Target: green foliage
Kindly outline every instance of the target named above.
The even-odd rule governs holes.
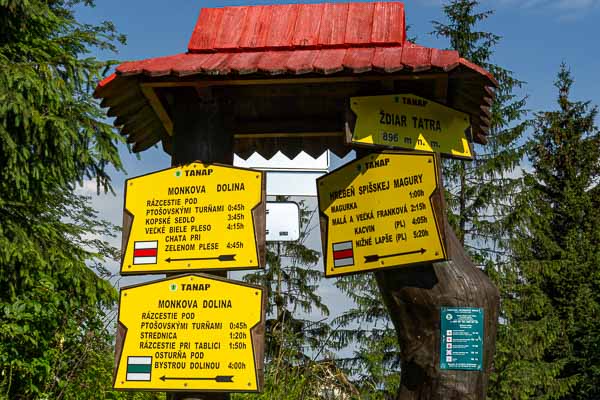
[[[352,356],[338,359],[338,363],[348,372],[360,392],[361,398],[375,400],[392,398],[398,390],[400,382],[400,351],[397,340],[396,335],[373,274],[359,274],[340,278],[336,284],[350,299],[354,303],[354,307],[343,313],[334,320],[333,325],[339,327],[334,331],[334,335],[337,351],[352,346]]]
[[[78,1],[14,1],[0,0],[0,382],[0,396],[12,399],[41,398],[105,398],[111,383],[112,357],[112,338],[106,327],[114,317],[110,312],[116,301],[115,289],[104,279],[107,273],[103,266],[105,260],[116,257],[116,251],[97,238],[114,233],[113,226],[97,220],[95,212],[87,205],[88,199],[74,194],[76,185],[86,179],[95,179],[99,188],[110,189],[106,166],[121,168],[116,145],[120,138],[110,126],[101,121],[102,112],[89,94],[106,64],[89,57],[88,50],[92,47],[112,48],[116,35],[111,24],[92,26],[79,24],[74,17],[72,7]]]
[[[72,10],[60,1],[45,2],[41,1],[9,2],[3,1],[0,16],[0,150],[0,183],[4,201],[25,202],[41,198],[56,187],[69,187],[85,178],[96,178],[100,187],[108,189],[109,178],[105,171],[107,165],[121,166],[116,147],[119,137],[109,125],[101,121],[103,114],[89,93],[106,65],[90,57],[83,58],[90,46],[110,47],[115,35],[110,24],[94,27],[76,23]]]
[[[270,400],[274,399],[283,400],[359,400],[357,390],[348,382],[343,373],[336,368],[334,363],[329,361],[317,362],[310,360],[306,360],[301,363],[292,365],[285,362],[286,359],[295,357],[293,353],[288,354],[284,352],[279,363],[272,363],[266,366],[265,383],[265,390],[259,394],[232,394],[232,400]]]
[[[587,102],[572,101],[569,97],[573,81],[570,73],[563,63],[555,85],[558,90],[558,110],[536,113],[532,123],[533,134],[528,143],[528,155],[534,171],[525,174],[523,190],[517,199],[516,207],[527,211],[526,215],[521,219],[511,244],[515,256],[502,276],[505,290],[503,311],[507,322],[501,326],[497,363],[498,373],[494,378],[491,394],[494,398],[596,399],[600,394],[600,377],[598,373],[600,362],[600,261],[600,219],[598,189],[600,174],[600,134],[594,123],[598,110]]]
[[[437,21],[433,21],[434,33],[437,37],[443,37],[449,39],[451,49],[458,51],[461,57],[466,58],[479,65],[484,65],[481,63],[487,63],[493,53],[492,48],[500,41],[500,36],[492,33],[473,30],[478,23],[485,20],[493,14],[493,11],[476,12],[475,9],[479,5],[479,1],[475,0],[452,0],[443,5],[443,10],[445,15],[448,19],[448,23],[444,24]]]
[[[106,394],[106,399],[109,400],[168,400],[169,398],[165,392],[155,392],[135,391],[130,392],[111,392]]]
[[[314,211],[310,212],[302,202],[300,208],[300,220],[301,232],[299,241],[285,242],[272,242],[267,244],[267,269],[248,274],[243,278],[248,282],[262,285],[268,288],[266,347],[267,361],[280,360],[284,351],[295,360],[305,359],[308,349],[319,352],[323,350],[323,341],[328,335],[328,325],[321,321],[311,321],[301,316],[317,311],[327,317],[329,310],[316,292],[322,273],[315,268],[319,258],[319,253],[306,247],[304,243],[310,232],[314,228],[312,219]],[[283,197],[277,201],[286,201]]]

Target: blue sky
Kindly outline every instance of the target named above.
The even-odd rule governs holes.
[[[483,0],[480,10],[495,9],[495,14],[478,26],[479,30],[490,31],[503,37],[496,49],[492,61],[501,66],[514,72],[515,77],[526,82],[521,95],[528,94],[528,108],[534,111],[555,109],[556,92],[553,83],[560,64],[563,60],[571,67],[575,81],[572,97],[578,100],[589,100],[594,104],[600,104],[600,84],[598,79],[600,68],[600,26],[600,0]],[[118,54],[97,53],[97,57],[105,59],[134,60],[185,52],[189,38],[197,18],[200,8],[239,5],[274,4],[274,1],[208,1],[174,0],[170,1],[146,0],[97,0],[96,8],[79,8],[78,17],[82,22],[95,23],[105,20],[113,21],[120,32],[127,35],[127,45],[120,46]],[[432,29],[431,20],[445,22],[442,12],[442,2],[438,0],[414,0],[405,2],[406,20],[411,27],[410,36],[417,35],[418,43],[429,47],[446,48],[448,43],[429,34]],[[82,191],[94,196],[93,201],[101,216],[115,223],[120,223],[123,203],[122,190],[124,175],[112,173],[117,196],[95,196],[95,184],[86,184]],[[141,154],[141,160],[122,147],[122,156],[129,177],[168,167],[170,163],[169,157],[159,148],[151,149]],[[319,238],[311,241],[316,247]]]

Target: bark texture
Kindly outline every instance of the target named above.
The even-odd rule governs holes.
[[[489,376],[492,370],[499,310],[499,291],[483,272],[472,263],[451,228],[446,222],[446,230],[449,261],[430,263],[404,268],[376,272],[376,278],[397,333],[401,351],[401,386],[397,395],[397,400],[484,400]],[[476,307],[484,309],[483,371],[440,370],[440,307]]]

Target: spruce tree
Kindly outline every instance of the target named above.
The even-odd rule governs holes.
[[[493,398],[597,399],[600,395],[600,221],[598,189],[600,174],[600,134],[594,123],[598,110],[588,102],[572,101],[569,94],[574,80],[564,63],[560,68],[555,85],[558,90],[558,110],[536,113],[532,124],[533,134],[527,145],[527,154],[533,170],[525,174],[524,185],[515,207],[526,211],[511,242],[513,250],[512,274],[505,277],[505,281],[511,283],[510,295],[504,298],[504,315],[506,319],[496,362],[498,371],[489,396]]]
[[[497,34],[476,30],[477,25],[493,15],[492,11],[477,12],[480,2],[473,0],[452,0],[443,7],[448,23],[434,22],[434,35],[449,38],[451,48],[457,50],[461,56],[489,70],[499,83],[491,110],[491,126],[487,146],[474,145],[475,159],[472,163],[447,159],[443,166],[443,177],[446,190],[449,220],[459,238],[475,262],[479,264],[498,286],[501,294],[501,317],[496,345],[495,372],[491,377],[488,392],[493,399],[523,398],[512,385],[503,383],[507,373],[515,379],[513,383],[542,380],[552,373],[551,367],[538,369],[538,365],[513,365],[517,370],[511,370],[508,364],[513,352],[538,352],[550,345],[553,336],[543,325],[552,326],[548,321],[542,321],[535,331],[521,330],[519,336],[512,336],[512,327],[505,322],[511,319],[514,305],[522,299],[515,299],[515,279],[519,277],[519,272],[512,267],[512,242],[513,233],[526,210],[515,206],[516,197],[521,189],[520,165],[526,149],[522,136],[527,128],[525,103],[526,99],[517,97],[514,93],[524,84],[514,77],[512,72],[492,63],[493,49],[501,38]],[[541,304],[532,301],[531,305],[541,313]],[[500,386],[506,387],[507,391],[498,390]],[[543,336],[542,332],[548,332],[549,336]]]
[[[43,398],[62,399],[104,398],[111,382],[112,362],[112,336],[108,328],[117,293],[106,279],[105,260],[116,256],[116,252],[100,238],[112,232],[111,226],[98,220],[95,213],[87,204],[87,199],[75,194],[76,187],[86,179],[96,180],[99,189],[111,189],[106,167],[121,168],[117,147],[120,138],[113,128],[102,121],[102,112],[90,95],[106,65],[90,56],[90,49],[97,47],[113,49],[118,36],[110,22],[96,27],[79,23],[75,18],[73,8],[79,1],[0,0],[0,393],[10,399]]]
[[[485,267],[492,276],[497,265],[505,260],[507,250],[503,244],[510,228],[511,200],[519,185],[518,169],[525,150],[520,141],[526,127],[525,123],[520,121],[526,114],[524,98],[520,98],[514,93],[524,84],[514,77],[512,72],[492,63],[493,48],[502,38],[494,33],[477,30],[477,26],[493,14],[492,10],[477,12],[480,2],[476,0],[451,0],[442,7],[448,23],[433,21],[434,36],[449,39],[451,49],[458,51],[459,55],[491,72],[499,83],[491,110],[491,126],[488,136],[488,142],[485,146],[474,144],[475,160],[470,162],[458,160],[444,160],[443,177],[446,194],[448,219],[459,239],[468,251],[475,262]]]
[[[301,201],[300,206],[300,238],[296,241],[267,243],[267,264],[266,269],[248,274],[243,278],[247,281],[267,287],[268,294],[267,309],[266,336],[265,391],[259,395],[233,395],[233,399],[306,399],[311,398],[335,399],[326,395],[327,390],[344,386],[343,379],[337,379],[335,365],[328,361],[330,356],[328,343],[332,340],[329,325],[323,320],[308,319],[308,315],[320,314],[325,317],[330,313],[317,291],[323,274],[317,267],[320,253],[307,247],[305,242],[317,224],[313,218],[316,210],[311,210]],[[276,201],[287,201],[286,196],[278,196]],[[344,391],[352,389],[347,387],[342,387]]]

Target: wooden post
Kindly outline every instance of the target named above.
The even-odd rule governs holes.
[[[231,165],[233,164],[233,134],[226,116],[231,114],[225,111],[225,101],[214,97],[209,87],[198,91],[192,87],[172,88],[172,98],[173,142],[172,165],[178,165],[198,160],[209,163],[216,162]]]
[[[396,330],[401,350],[401,386],[397,395],[397,400],[485,400],[489,376],[492,370],[499,309],[499,291],[485,274],[471,262],[450,226],[447,226],[449,261],[440,262],[411,267],[380,271],[374,274]],[[440,370],[440,308],[445,306],[472,307],[484,308],[483,371]]]
[[[184,164],[198,160],[203,162],[212,163],[216,162],[229,165],[233,165],[233,135],[231,129],[227,129],[226,113],[224,109],[225,104],[213,97],[210,88],[199,92],[192,88],[182,88],[173,89],[170,97],[173,125],[173,139],[172,166]],[[173,392],[166,397],[170,400],[227,400],[231,397],[227,393],[183,392]],[[223,277],[227,277],[227,271],[216,271],[209,273]]]

